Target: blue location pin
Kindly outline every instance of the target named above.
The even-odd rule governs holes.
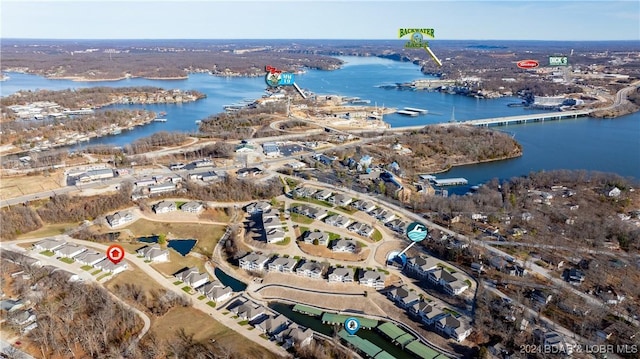
[[[351,317],[346,319],[345,324],[345,329],[348,333],[349,335],[353,335],[360,329],[360,325],[359,321],[355,318]]]

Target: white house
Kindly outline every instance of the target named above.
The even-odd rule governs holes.
[[[184,203],[180,208],[182,211],[190,213],[200,213],[204,208],[203,204],[201,202],[193,201],[189,201],[191,202]]]
[[[381,289],[384,288],[385,277],[384,273],[371,270],[361,270],[359,277],[359,284],[377,289]]]
[[[153,205],[152,209],[156,214],[167,213],[174,211],[178,210],[177,209],[175,202],[171,201],[165,201],[167,200],[156,203],[158,204]]]
[[[296,274],[300,276],[307,277],[315,279],[322,279],[323,270],[323,266],[316,262],[306,262],[296,269]]]
[[[124,212],[117,212],[112,215],[108,215],[107,214],[106,219],[109,225],[113,228],[127,223],[133,221],[133,214],[130,212],[126,211]]]
[[[67,243],[66,241],[61,241],[53,239],[47,238],[37,242],[33,245],[35,250],[42,251],[48,250],[49,251],[53,251]]]
[[[169,259],[169,250],[162,250],[159,245],[154,245],[152,246],[145,246],[141,248],[136,251],[137,255],[144,257],[145,260],[155,262],[167,262]]]
[[[82,253],[81,253],[74,258],[76,261],[82,264],[93,266],[106,258],[105,254],[98,252],[89,250]]]
[[[328,217],[324,220],[325,223],[338,227],[342,228],[346,228],[351,222],[348,217],[339,214],[335,214]]]
[[[353,240],[349,239],[339,239],[335,241],[334,242],[331,249],[334,253],[335,252],[354,253],[357,247],[357,243]]]
[[[304,238],[304,242],[309,244],[313,244],[317,243],[317,245],[327,246],[329,237],[327,233],[320,231],[307,231],[305,234]]]
[[[352,283],[354,279],[354,271],[352,268],[342,267],[334,268],[328,277],[328,282],[341,283]]]
[[[71,243],[67,243],[59,247],[54,251],[57,256],[68,258],[72,258],[88,250],[86,249],[88,248],[75,244]]]
[[[269,259],[269,258],[263,255],[252,252],[243,257],[239,261],[239,266],[243,269],[250,271],[262,271],[265,269],[265,265]]]
[[[278,228],[274,228],[266,230],[266,242],[271,244],[274,243],[282,242],[285,238],[285,233],[282,229]]]
[[[179,272],[173,275],[175,278],[183,282],[193,288],[197,288],[203,285],[209,281],[209,276],[205,273],[200,273],[197,267],[192,267]]]
[[[117,263],[117,264],[106,258],[101,261],[95,264],[95,268],[100,269],[103,271],[108,272],[112,274],[117,274],[127,269],[128,265],[126,261],[121,261]]]
[[[292,273],[293,269],[296,265],[298,261],[292,258],[279,257],[274,260],[268,265],[268,270],[271,272]]]

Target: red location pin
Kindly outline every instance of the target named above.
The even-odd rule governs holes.
[[[125,251],[122,246],[115,244],[110,246],[109,246],[106,252],[107,258],[115,264],[117,264],[124,258],[125,252]]]

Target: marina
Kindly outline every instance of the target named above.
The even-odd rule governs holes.
[[[428,110],[424,109],[409,107],[405,107],[404,110],[407,111],[416,112],[420,114],[427,114],[428,112]]]
[[[402,115],[413,117],[417,117],[419,114],[418,112],[403,110],[399,110],[395,113]]]
[[[433,179],[432,182],[434,185],[439,187],[444,186],[453,186],[466,185],[468,184],[468,180],[464,178],[458,177],[460,178],[453,178],[437,179]]]

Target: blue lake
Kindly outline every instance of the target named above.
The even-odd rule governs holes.
[[[245,283],[230,276],[220,269],[216,267],[214,273],[220,282],[226,286],[231,287],[234,292],[239,292],[245,290],[247,286]]]
[[[535,123],[496,128],[514,135],[523,146],[524,156],[511,160],[457,167],[438,177],[466,177],[470,186],[495,178],[503,179],[525,175],[532,171],[560,169],[583,169],[618,173],[623,176],[640,179],[640,112],[611,120],[585,118],[555,122]],[[483,118],[525,114],[534,111],[505,105],[519,100],[512,97],[486,100],[426,91],[406,91],[383,89],[380,85],[400,83],[427,77],[421,73],[417,65],[384,59],[361,57],[341,57],[346,62],[342,69],[334,71],[311,70],[295,77],[299,86],[321,94],[337,94],[370,100],[372,105],[400,108],[408,106],[429,109],[427,116],[407,117],[395,114],[385,116],[385,120],[395,127],[448,122],[454,116],[457,121]],[[79,88],[97,86],[153,86],[186,90],[194,89],[205,93],[208,97],[197,102],[179,105],[118,105],[113,108],[143,108],[159,112],[166,112],[167,123],[155,122],[117,135],[94,139],[88,144],[106,144],[120,146],[162,130],[191,133],[197,131],[196,121],[222,111],[224,105],[262,96],[266,87],[263,77],[247,78],[224,78],[194,73],[184,80],[161,80],[133,79],[99,82],[75,82],[67,80],[49,80],[39,76],[14,73],[9,73],[10,79],[2,83],[1,95],[5,96],[20,90]],[[465,193],[468,187],[450,188],[452,193]]]
[[[183,256],[185,256],[190,252],[197,242],[197,240],[193,239],[180,239],[178,240],[168,240],[167,243],[167,247],[175,250]]]

